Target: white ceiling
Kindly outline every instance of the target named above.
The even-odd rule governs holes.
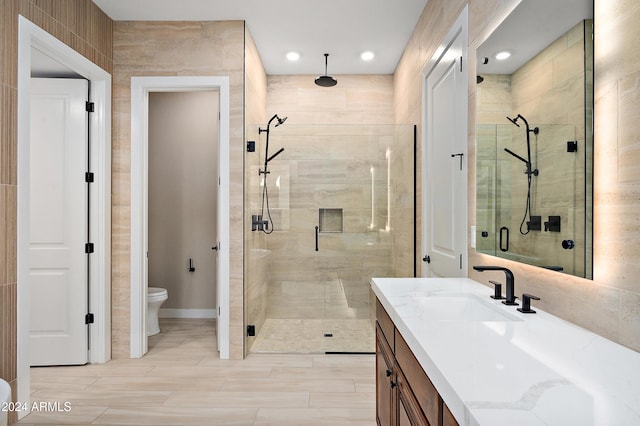
[[[106,14],[116,21],[130,20],[195,21],[230,20],[245,20],[258,49],[267,74],[324,74],[324,53],[329,53],[328,74],[393,74],[407,43],[428,0],[234,0],[93,0]],[[303,55],[297,63],[291,63],[284,56],[293,49]],[[374,52],[376,56],[370,63],[362,61],[359,54],[366,50]]]
[[[524,0],[514,10],[476,51],[477,59],[477,70],[479,74],[511,74],[553,42],[583,20],[593,18],[593,0]],[[495,54],[502,51],[508,51],[513,54],[508,60],[502,61],[495,60]],[[484,65],[482,61],[485,57],[489,59],[488,64]]]

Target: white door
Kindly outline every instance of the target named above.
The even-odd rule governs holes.
[[[29,256],[30,316],[30,365],[60,365],[83,364],[88,363],[88,327],[85,323],[85,316],[88,311],[87,255],[85,251],[88,229],[87,184],[84,179],[87,168],[87,116],[85,104],[88,92],[88,82],[84,80],[60,79],[31,79],[30,155],[30,252]]]
[[[425,196],[424,239],[423,276],[454,277],[466,276],[466,225],[467,169],[466,165],[467,127],[467,79],[465,67],[466,49],[466,32],[459,30],[426,78],[425,162]]]

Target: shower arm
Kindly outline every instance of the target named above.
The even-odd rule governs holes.
[[[278,118],[277,114],[274,114],[270,119],[268,122],[267,127],[266,129],[259,128],[259,134],[264,133],[262,132],[266,133],[265,153],[264,170],[259,170],[259,174],[265,174],[265,175],[269,173],[267,168],[268,160],[269,162],[268,154],[269,142],[270,126],[273,121],[277,118]]]
[[[265,174],[265,175],[269,173],[267,167],[268,162],[270,161],[284,150],[283,148],[272,156],[270,158],[268,154],[269,150],[269,142],[270,126],[272,122],[277,118],[278,122],[275,127],[281,124],[285,121],[287,117],[282,119],[275,113],[269,120],[266,129],[259,128],[259,134],[266,132],[265,155],[264,170],[260,171],[259,169],[259,174]]]
[[[533,175],[538,176],[539,172],[537,169],[533,170],[532,169],[531,155],[530,142],[530,133],[538,134],[540,132],[538,127],[531,129],[528,122],[525,117],[520,114],[518,114],[515,119],[507,118],[511,122],[518,127],[521,127],[516,123],[519,119],[523,121],[525,125],[526,132],[527,152],[527,161],[523,158],[506,148],[504,149],[510,154],[524,162],[527,166],[526,174],[529,176]]]

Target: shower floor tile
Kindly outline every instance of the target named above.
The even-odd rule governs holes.
[[[254,353],[315,353],[338,352],[375,352],[375,333],[373,325],[369,319],[267,319],[259,333],[250,351]],[[332,337],[325,337],[328,333]]]

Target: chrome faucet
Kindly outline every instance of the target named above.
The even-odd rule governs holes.
[[[515,300],[516,298],[514,288],[514,276],[512,272],[508,269],[504,267],[494,266],[473,266],[473,269],[480,272],[487,271],[504,271],[506,276],[506,300],[502,301],[503,304],[508,305],[519,305]]]

